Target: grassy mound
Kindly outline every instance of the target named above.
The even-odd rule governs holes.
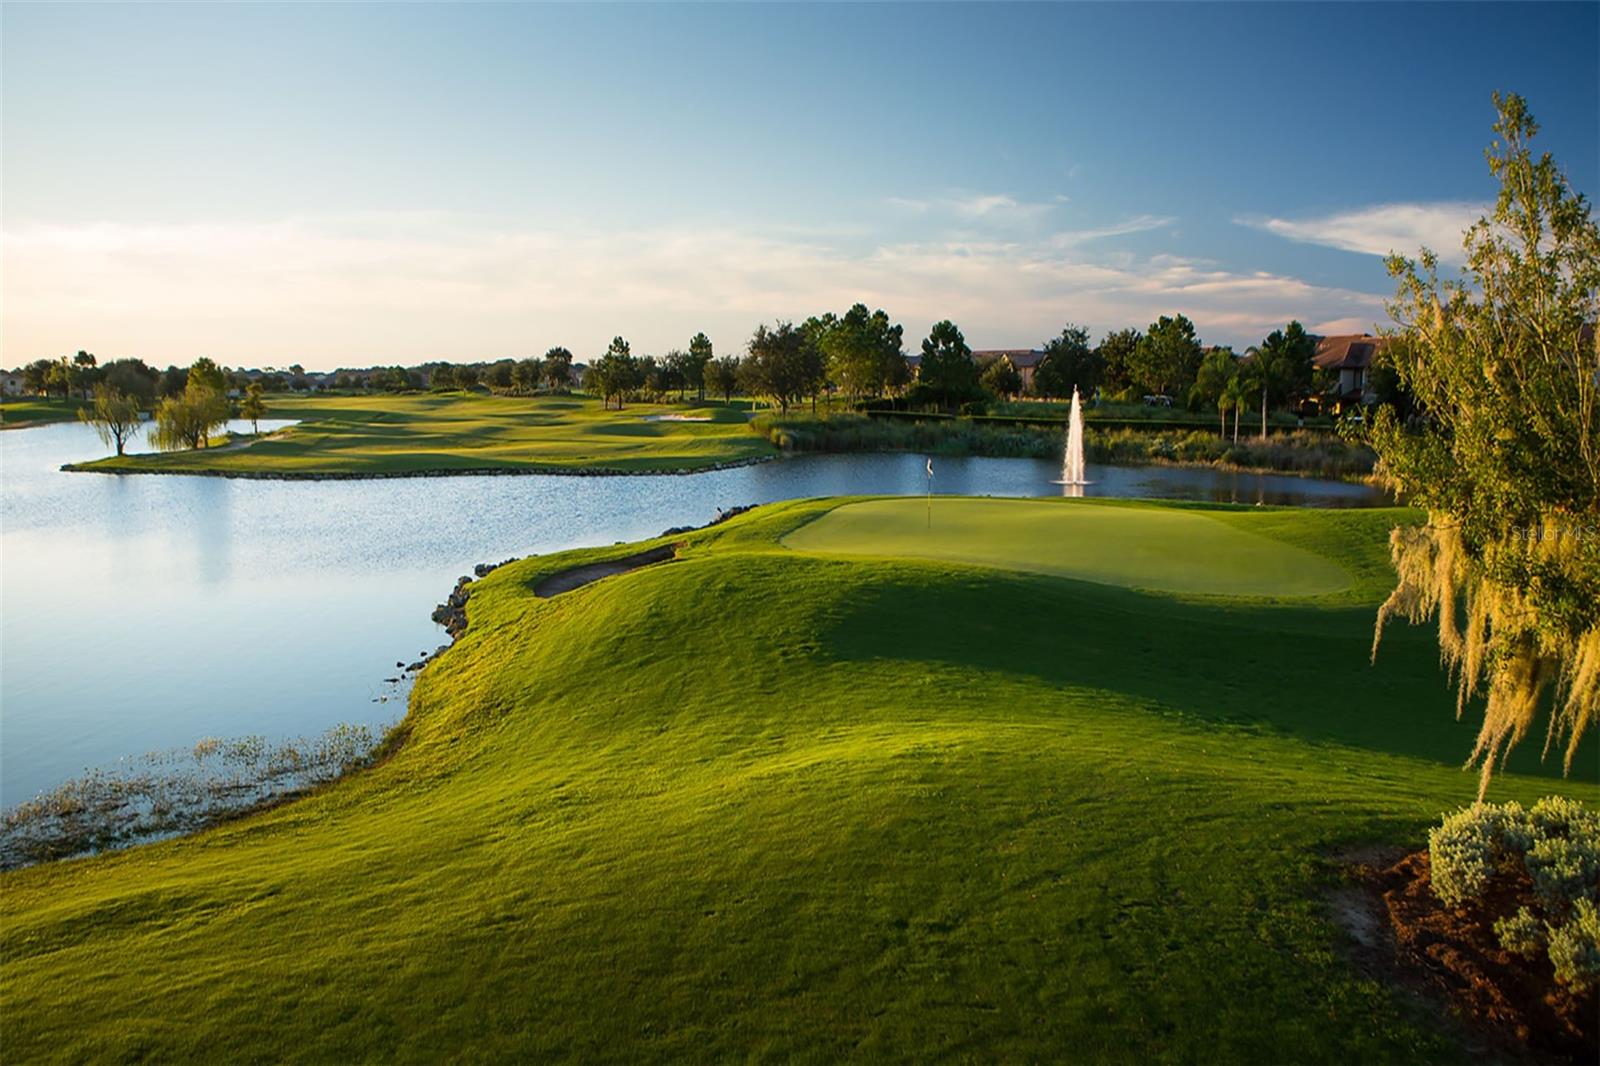
[[[504,566],[474,586],[467,634],[422,674],[396,755],[307,799],[189,838],[0,877],[0,980],[7,1059],[187,1057],[226,1061],[489,1058],[919,1058],[1285,1061],[1459,1060],[1463,1051],[1447,1029],[1351,968],[1318,895],[1331,879],[1330,849],[1371,840],[1419,845],[1427,824],[1474,793],[1475,778],[1458,770],[1474,728],[1455,719],[1427,632],[1396,630],[1376,668],[1366,665],[1373,605],[1385,586],[1385,533],[1406,512],[1308,512],[1125,508],[1158,526],[1183,513],[1328,560],[1346,576],[1343,588],[1305,599],[1193,598],[951,561],[821,554],[792,547],[834,502],[772,506],[690,537],[680,559],[540,600],[531,586],[564,568],[636,552],[649,544],[568,553]],[[1600,800],[1594,780],[1562,781],[1523,752],[1494,791],[1525,802],[1552,790]]]
[[[79,469],[125,472],[202,472],[281,476],[364,475],[487,470],[596,470],[638,472],[703,468],[771,456],[776,449],[748,431],[743,412],[729,407],[632,404],[619,411],[602,407],[600,400],[576,396],[498,397],[479,394],[451,393],[272,399],[267,417],[301,419],[298,425],[238,449],[184,451],[110,458],[78,465]]]

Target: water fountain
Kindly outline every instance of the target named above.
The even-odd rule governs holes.
[[[1082,487],[1086,485],[1083,437],[1083,418],[1079,393],[1076,387],[1073,392],[1067,437],[1063,455],[1062,476],[1059,483],[1068,487],[1067,495],[1082,495]]]

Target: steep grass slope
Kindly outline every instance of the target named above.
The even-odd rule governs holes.
[[[946,562],[811,555],[782,544],[834,502],[772,506],[689,538],[680,559],[539,600],[530,586],[550,572],[638,550],[633,545],[532,559],[498,569],[474,588],[468,633],[416,685],[404,746],[392,758],[317,795],[189,839],[16,872],[0,878],[0,1033],[7,1062],[94,1057],[228,1060],[801,1058],[1292,1061],[1459,1060],[1453,1034],[1349,966],[1321,902],[1335,848],[1367,841],[1418,843],[1428,822],[1472,797],[1476,778],[1459,770],[1472,727],[1455,721],[1428,633],[1396,631],[1375,668],[1367,665],[1373,602],[1383,589],[1385,532],[1404,512],[1204,511],[1238,529],[1326,556],[1351,578],[1343,591],[1289,601],[1143,593],[1114,585]],[[1560,781],[1526,756],[1495,786],[1496,798],[1529,799],[1552,790],[1600,800],[1595,781]]]

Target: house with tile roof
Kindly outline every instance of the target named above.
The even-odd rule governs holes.
[[[1017,370],[1022,381],[1024,392],[1031,389],[1035,370],[1046,353],[1038,349],[1006,349],[1002,350],[974,350],[971,356],[982,366],[995,359],[1004,358]]]
[[[1319,337],[1313,357],[1314,368],[1334,379],[1329,392],[1321,398],[1324,406],[1335,414],[1347,407],[1370,403],[1374,398],[1371,388],[1371,370],[1383,340],[1367,333],[1356,334]]]

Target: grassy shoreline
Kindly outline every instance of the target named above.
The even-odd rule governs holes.
[[[397,751],[303,799],[179,840],[0,874],[0,977],[11,1057],[308,1059],[812,1057],[1285,1061],[1314,1046],[1329,1061],[1461,1061],[1469,1051],[1452,1025],[1349,963],[1321,897],[1339,878],[1330,853],[1364,842],[1415,844],[1442,810],[1470,801],[1476,780],[1458,769],[1474,727],[1455,718],[1430,633],[1397,629],[1369,667],[1372,610],[1389,586],[1386,532],[1414,512],[935,499],[936,544],[922,546],[919,501],[823,500],[770,505],[704,531],[510,562],[473,584],[469,628],[417,681]],[[551,574],[678,541],[680,558],[541,600],[533,590]],[[1492,797],[1525,801],[1552,791],[1600,801],[1591,776],[1565,781],[1519,750]],[[1137,535],[1169,565],[1166,591],[1141,590],[1141,573],[1102,564]],[[1229,575],[1253,575],[1264,551],[1291,584],[1230,590]],[[1061,572],[1036,571],[1033,545],[1057,545]],[[1196,589],[1184,569],[1203,564],[1215,580]],[[1319,578],[1301,552],[1344,576]]]
[[[455,393],[317,397],[273,401],[268,417],[299,419],[287,429],[225,448],[110,457],[63,466],[67,471],[124,474],[183,474],[269,480],[320,480],[518,474],[597,476],[694,473],[747,465],[788,454],[909,452],[990,457],[1057,458],[1061,449],[1061,427],[954,419],[924,420],[878,418],[849,412],[748,415],[743,405],[635,404],[617,412],[581,396],[510,397]],[[1325,433],[1290,431],[1232,442],[1205,428],[1101,428],[1092,421],[1086,426],[1086,456],[1091,463],[1119,465],[1177,465],[1369,481],[1374,460],[1370,450]]]
[[[1321,432],[1286,432],[1261,440],[1249,437],[1233,443],[1210,429],[1169,430],[1101,429],[1091,421],[1085,424],[1085,456],[1091,464],[1204,466],[1249,472],[1279,473],[1367,482],[1372,477],[1374,456],[1369,449]],[[1062,454],[1063,440],[1061,427],[1003,426],[962,419],[916,421],[880,419],[858,414],[835,414],[823,416],[763,414],[752,420],[752,427],[786,452],[834,452],[909,451],[948,455],[1056,459]]]
[[[13,397],[0,404],[0,430],[26,429],[56,423],[77,421],[79,409],[90,407],[90,402],[78,398],[62,399],[51,397]]]
[[[190,450],[114,457],[69,465],[66,469],[83,472],[189,474],[246,478],[311,479],[502,474],[612,474],[689,472],[751,462],[776,455],[775,448],[749,432],[741,409],[720,405],[632,404],[619,411],[604,408],[599,400],[577,395],[510,397],[462,393],[274,398],[266,417],[298,419],[297,424],[238,448]]]

